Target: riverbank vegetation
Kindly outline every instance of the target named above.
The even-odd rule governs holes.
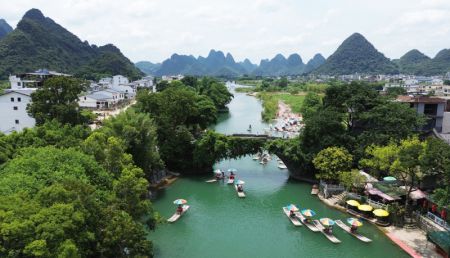
[[[306,81],[288,80],[285,76],[277,79],[272,78],[258,79],[239,79],[235,82],[242,85],[251,86],[253,87],[237,88],[237,92],[245,91],[262,92],[288,92],[294,94],[301,92],[309,92],[324,93],[330,84],[331,83],[326,83]],[[335,84],[339,82],[337,82],[330,82]]]

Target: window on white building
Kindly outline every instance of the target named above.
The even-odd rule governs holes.
[[[15,106],[14,105],[13,110],[18,110],[18,108],[19,107]]]
[[[14,102],[14,98],[9,99],[12,101],[10,102]]]
[[[17,100],[19,102],[21,102],[21,98],[19,96]]]
[[[15,121],[15,124],[19,124],[19,120],[17,118]]]

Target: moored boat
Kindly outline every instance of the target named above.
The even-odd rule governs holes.
[[[296,212],[295,214],[300,221],[304,223],[303,224],[307,226],[311,231],[315,232],[319,232],[320,230],[316,227],[312,221],[310,222],[305,222],[305,218],[306,219],[300,212]]]
[[[318,228],[323,235],[325,235],[327,239],[328,239],[333,243],[340,243],[342,242],[333,235],[329,233],[325,232],[325,228],[318,220],[314,220],[313,222],[316,227],[317,228]]]
[[[372,240],[358,233],[354,232],[352,232],[350,227],[346,225],[340,220],[336,220],[336,225],[337,225],[345,231],[350,234],[354,236],[358,239],[364,242],[372,242]]]
[[[283,211],[285,214],[289,219],[292,223],[293,224],[296,226],[302,226],[302,224],[298,219],[295,215],[295,217],[291,217],[290,214],[290,212],[288,208],[286,207],[282,207]]]

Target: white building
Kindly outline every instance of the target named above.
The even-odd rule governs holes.
[[[112,82],[112,86],[126,85],[130,83],[129,82],[128,78],[121,75],[115,75],[114,77],[113,75]]]
[[[156,92],[156,86],[154,83],[154,77],[152,76],[146,76],[139,80],[133,82],[129,84],[135,89],[139,88],[143,88],[152,89],[152,92]]]
[[[29,116],[26,110],[28,104],[31,103],[31,94],[37,89],[33,88],[26,88],[24,89],[11,89],[5,90],[3,94],[0,97],[0,131],[6,134],[10,133],[14,131],[20,131],[26,128],[31,128],[35,126],[35,119]]]
[[[120,85],[118,86],[112,86],[110,89],[118,92],[122,94],[120,95],[124,98],[122,99],[134,99],[136,95],[136,90],[131,87],[131,86]]]
[[[79,106],[83,108],[98,109],[109,109],[113,108],[118,104],[125,99],[125,94],[112,89],[104,89],[106,90],[96,91],[80,96],[78,102]]]

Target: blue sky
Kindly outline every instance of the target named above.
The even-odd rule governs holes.
[[[206,56],[211,48],[232,53],[236,60],[241,60],[247,57],[255,63],[264,58],[271,58],[278,53],[284,54],[299,53],[306,62],[316,53],[321,53],[326,57],[334,51],[344,39],[354,32],[362,33],[380,51],[390,58],[398,58],[409,50],[415,48],[432,57],[441,49],[450,47],[450,0],[280,0],[127,0],[66,0],[62,1],[50,0],[0,0],[1,4],[0,17],[5,19],[14,27],[26,11],[31,8],[38,8],[46,15],[68,29],[82,39],[98,45],[112,43],[119,47],[132,61],[147,60],[159,62],[167,58],[174,53],[200,55]]]

